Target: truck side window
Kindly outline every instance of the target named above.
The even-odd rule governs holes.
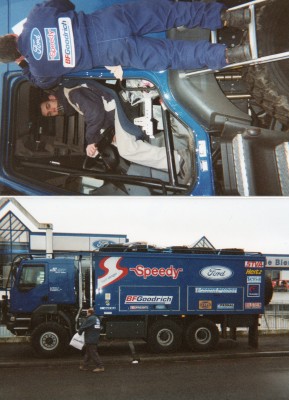
[[[45,278],[45,266],[43,265],[24,265],[22,269],[21,275],[19,281],[19,287],[27,287],[31,288],[40,285],[44,282]]]

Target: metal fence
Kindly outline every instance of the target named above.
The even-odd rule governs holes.
[[[289,330],[289,303],[281,303],[279,304],[271,304],[266,307],[266,311],[263,317],[262,315],[260,330],[264,330],[273,331],[285,330]]]

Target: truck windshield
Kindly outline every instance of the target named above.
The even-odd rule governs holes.
[[[45,266],[43,265],[24,265],[22,269],[22,270],[19,281],[19,287],[34,287],[40,285],[44,282],[45,278]]]

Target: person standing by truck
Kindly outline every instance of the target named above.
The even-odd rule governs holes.
[[[85,353],[83,363],[84,364],[80,366],[80,370],[89,370],[89,362],[92,361],[96,367],[92,372],[103,372],[104,368],[103,364],[99,356],[97,347],[100,335],[100,321],[98,317],[94,313],[94,309],[90,307],[87,311],[87,317],[77,332],[81,335],[84,331]]]
[[[193,69],[207,67],[216,70],[229,64],[251,59],[250,50],[248,44],[227,48],[223,44],[210,42],[205,40],[175,40],[147,37],[146,34],[166,31],[183,25],[189,29],[199,26],[204,29],[215,30],[227,26],[233,26],[241,29],[246,28],[251,18],[250,13],[242,10],[227,11],[223,3],[195,1],[145,0],[113,5],[88,14],[81,12],[76,13],[74,4],[68,0],[49,0],[36,5],[28,16],[20,35],[8,34],[0,38],[0,62],[17,62],[23,69],[24,75],[36,85],[44,89],[54,87],[61,81],[61,77],[68,73],[88,70],[100,66],[105,66],[113,72],[118,67],[117,76],[121,78],[121,66],[156,71],[171,69]]]

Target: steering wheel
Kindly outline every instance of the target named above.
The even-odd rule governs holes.
[[[110,171],[114,171],[119,163],[119,154],[117,148],[113,145],[111,143],[115,133],[114,127],[109,127],[103,132],[102,137],[100,141],[97,146],[99,154],[94,158],[86,156],[83,165],[83,169],[87,169],[94,170],[101,172]]]

